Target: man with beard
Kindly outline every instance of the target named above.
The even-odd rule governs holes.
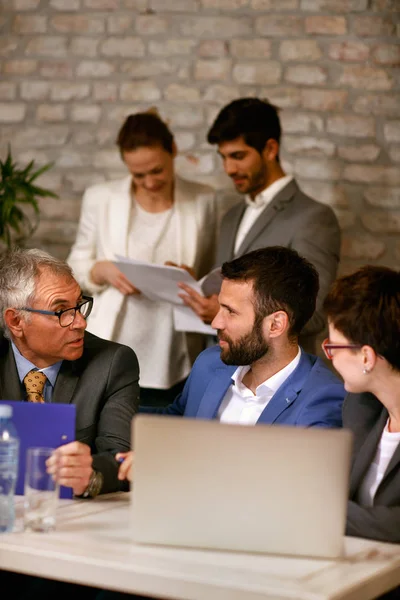
[[[315,313],[302,332],[300,340],[301,346],[308,351],[316,353],[316,337],[325,327],[322,304],[330,285],[336,276],[340,252],[340,229],[335,214],[331,208],[314,200],[303,193],[292,176],[285,174],[279,158],[281,127],[277,109],[267,101],[255,98],[240,98],[230,103],[220,111],[208,133],[208,143],[218,144],[218,152],[222,159],[225,172],[231,177],[237,191],[244,196],[226,214],[222,220],[218,241],[216,266],[252,250],[275,245],[286,246],[295,249],[315,266],[319,274],[320,286]],[[186,284],[180,284],[183,291],[181,297],[206,323],[210,323],[219,310],[217,295],[203,297]]]
[[[138,411],[205,419],[216,419],[222,422],[248,425],[271,424],[310,427],[342,427],[341,412],[345,391],[342,383],[320,358],[306,353],[298,344],[299,333],[313,315],[319,286],[317,270],[294,250],[284,247],[277,246],[256,250],[222,265],[222,284],[219,296],[219,310],[212,323],[218,334],[219,344],[202,352],[195,362],[183,391],[170,406],[160,409],[141,406]],[[119,455],[124,459],[119,472],[120,479],[129,478],[132,453]]]

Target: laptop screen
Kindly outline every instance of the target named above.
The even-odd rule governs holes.
[[[344,429],[307,428],[271,425],[248,426],[224,424],[217,421],[141,414],[133,418],[132,439],[134,452],[133,483],[131,499],[132,534],[134,541],[142,543],[210,548],[226,550],[327,557],[338,557],[342,553],[346,517],[352,432]]]

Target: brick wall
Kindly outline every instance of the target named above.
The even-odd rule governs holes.
[[[282,156],[286,170],[293,172],[306,192],[335,208],[343,229],[342,273],[368,262],[398,266],[400,258],[400,106],[399,83],[400,49],[400,0],[3,0],[0,15],[0,154],[4,157],[9,141],[17,159],[22,162],[35,158],[39,164],[53,160],[56,166],[38,182],[58,192],[60,199],[41,202],[42,220],[32,243],[65,258],[75,235],[82,193],[87,185],[125,173],[113,141],[126,114],[155,105],[170,123],[179,146],[178,170],[193,178],[209,181],[220,187],[227,185],[215,149],[204,142],[207,129],[220,107],[237,96],[252,95],[267,97],[280,107],[284,132]]]

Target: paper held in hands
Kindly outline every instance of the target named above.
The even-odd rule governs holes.
[[[147,262],[130,259],[117,255],[113,262],[120,270],[142,294],[151,300],[168,302],[173,304],[174,320],[175,329],[179,331],[187,331],[211,334],[215,334],[215,330],[210,325],[206,325],[189,307],[185,306],[178,294],[183,292],[177,285],[180,281],[190,286],[202,296],[208,296],[219,293],[221,284],[220,268],[215,269],[198,281],[193,278],[186,270],[178,267],[152,264]]]

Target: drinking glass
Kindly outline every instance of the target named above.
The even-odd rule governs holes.
[[[46,461],[57,451],[53,448],[43,447],[35,447],[27,449],[24,495],[24,528],[33,531],[47,532],[53,530],[56,524],[56,512],[59,496],[59,485],[55,480],[53,475],[47,472]]]

